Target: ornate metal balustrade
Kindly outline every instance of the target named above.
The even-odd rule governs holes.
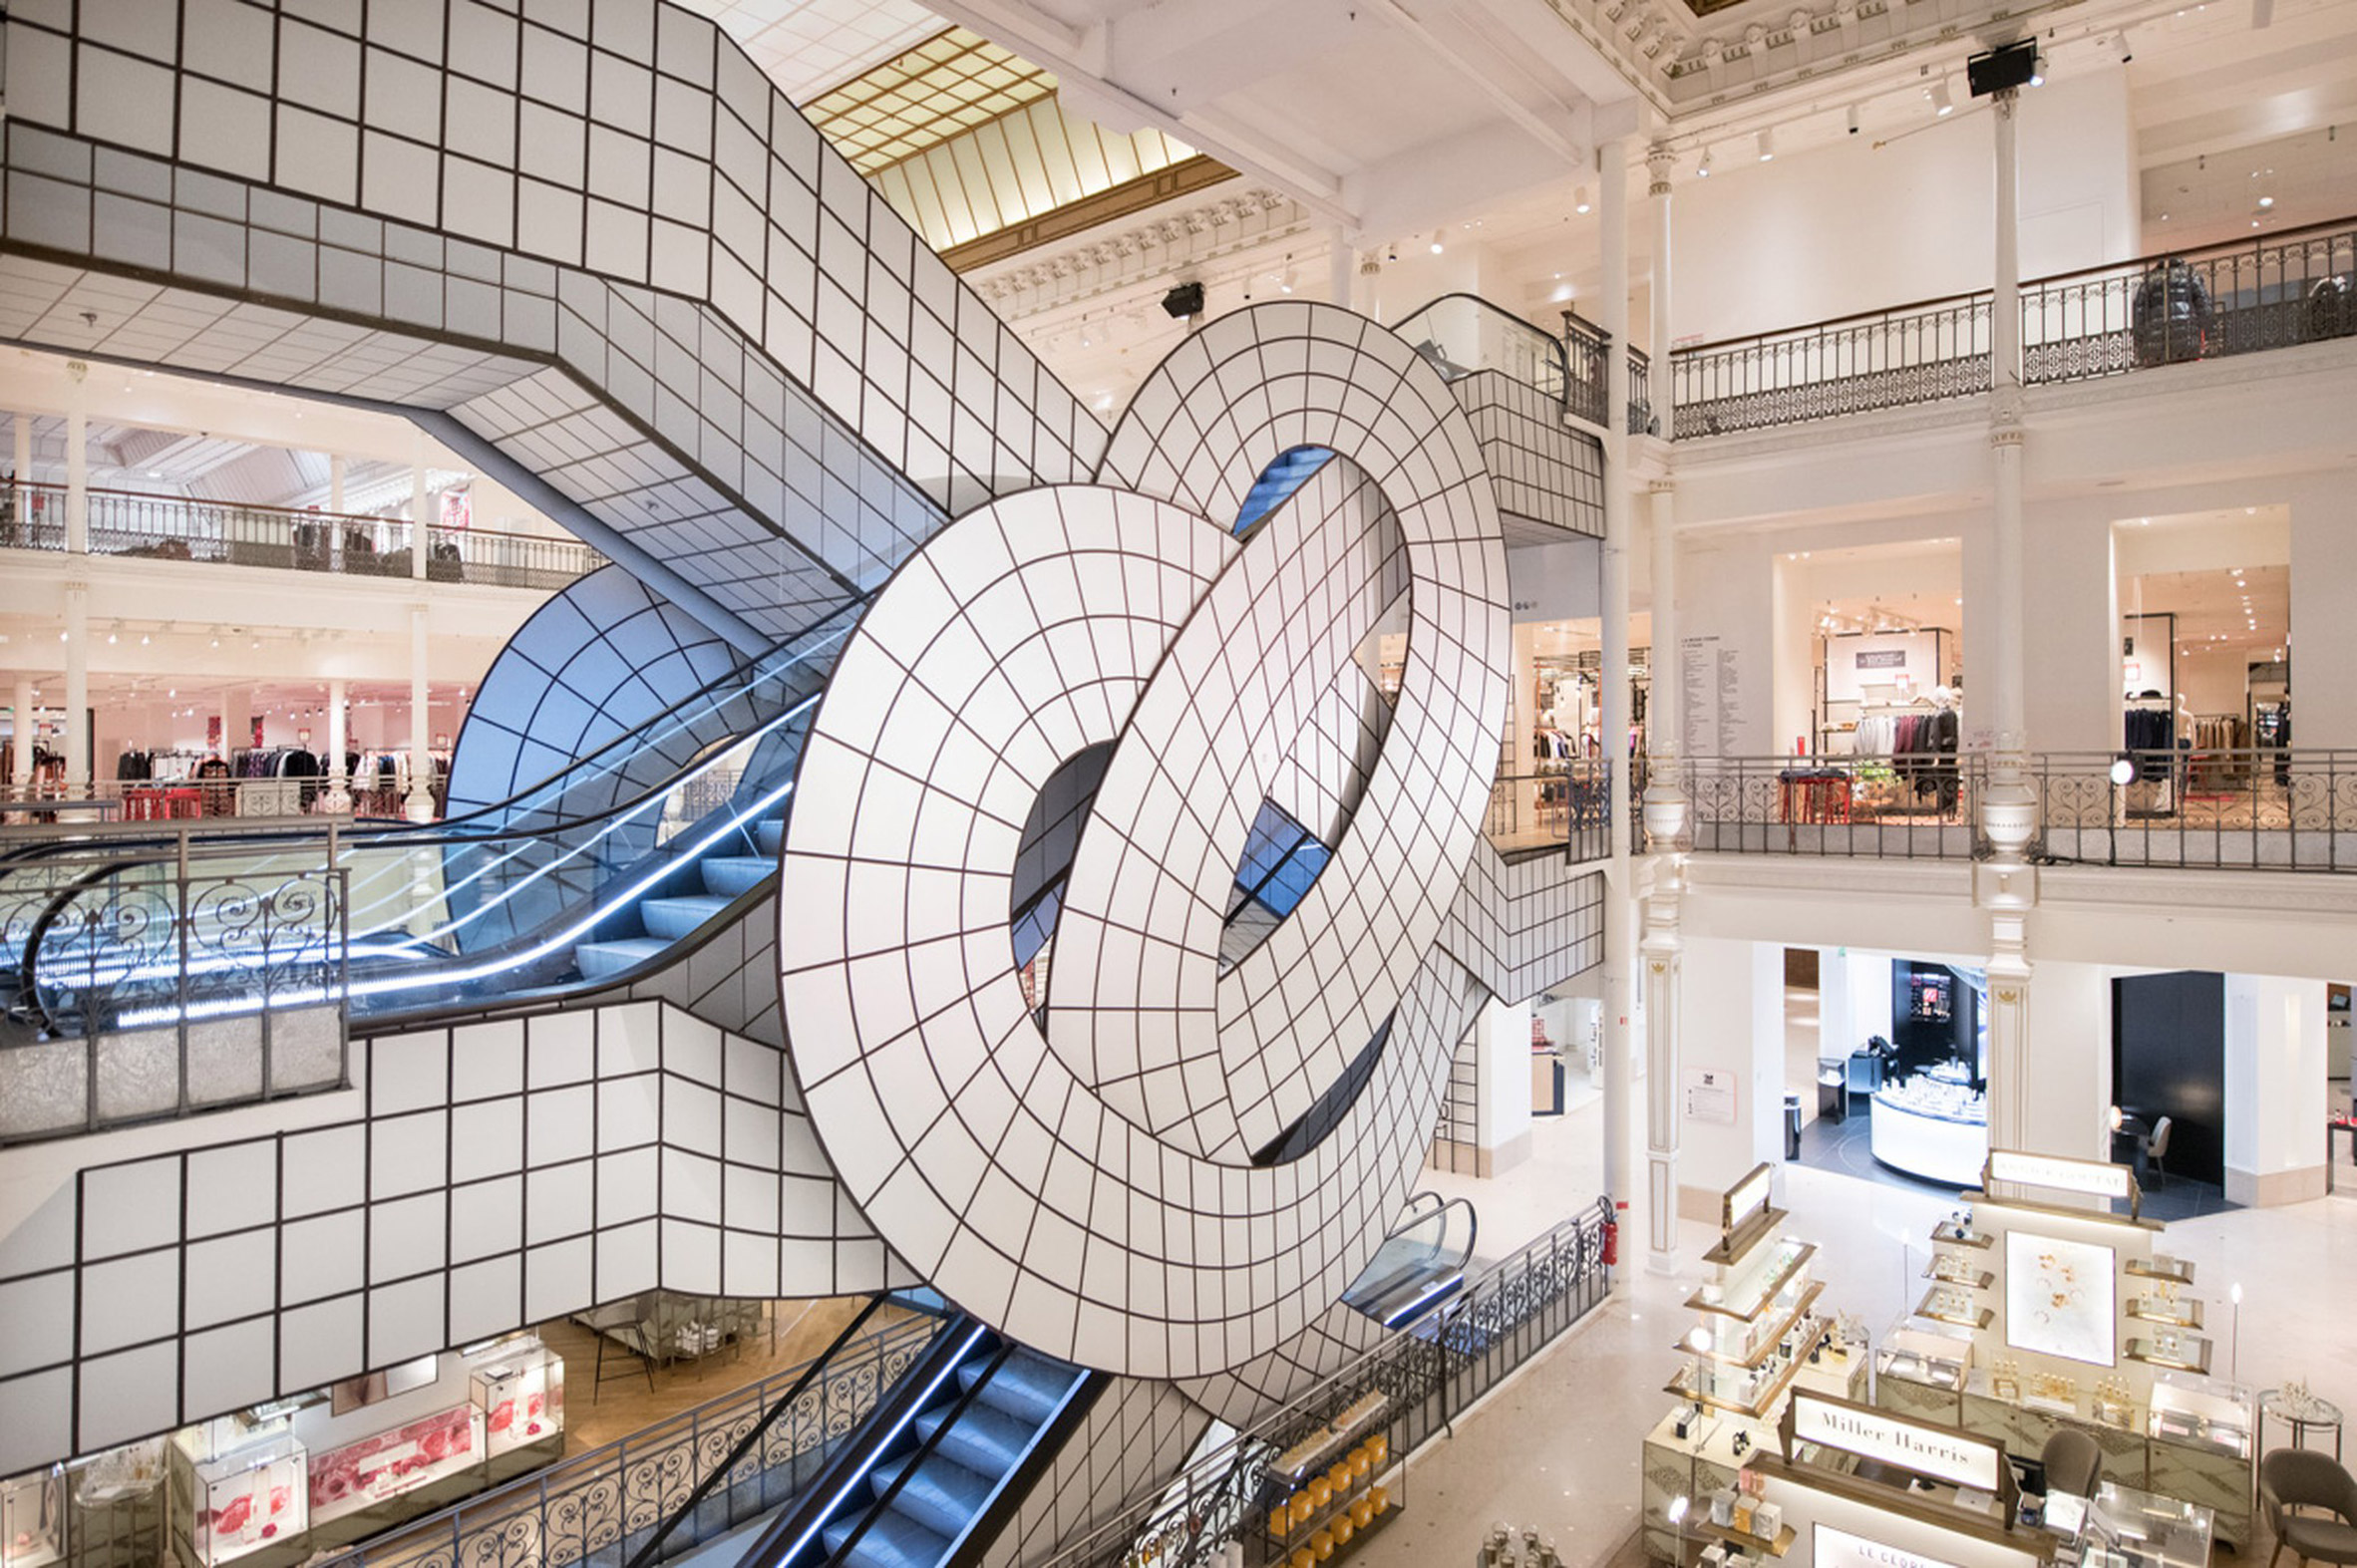
[[[1552,771],[1501,777],[1495,783],[1485,828],[1494,848],[1512,858],[1538,851],[1566,853],[1574,861],[1601,858],[1609,854],[1612,808],[1609,762],[1600,760],[1571,760]]]
[[[1987,783],[1987,758],[1981,755],[1914,753],[1886,759],[1778,757],[1689,760],[1673,764],[1690,804],[1691,848],[1701,851],[1913,859],[1970,859],[1977,853],[1976,812]]]
[[[2032,759],[2031,781],[2040,808],[2040,832],[2031,852],[2047,862],[2187,868],[2294,871],[2357,871],[2357,752],[2289,748],[2129,753],[2040,754]]]
[[[65,859],[15,871],[0,882],[0,930],[14,998],[0,1046],[0,1142],[76,1133],[207,1107],[337,1088],[345,1081],[349,882],[336,860],[332,835],[327,849],[293,865],[281,858],[164,852],[147,858]]]
[[[1606,414],[1605,358],[1607,339],[1601,328],[1566,308],[1562,313],[1564,350],[1567,364],[1566,412],[1596,426],[1603,425]]]
[[[218,563],[365,576],[413,577],[413,523],[404,519],[221,503],[95,487],[86,490],[91,554]],[[427,527],[427,580],[555,590],[605,563],[601,555],[578,541],[437,525]],[[0,487],[0,547],[68,550],[67,491],[64,486],[22,482]]]
[[[806,1363],[659,1421],[617,1442],[562,1459],[544,1470],[322,1560],[318,1568],[616,1568],[632,1560],[759,1428],[759,1437],[663,1539],[661,1557],[678,1555],[787,1500],[819,1470],[842,1440],[858,1429],[885,1392],[916,1362],[945,1320],[914,1314],[885,1325],[825,1361]]]
[[[1627,415],[1627,435],[1665,434],[1655,428],[1650,388],[1650,357],[1632,347],[1628,352],[1628,371],[1629,381]]]
[[[2259,352],[2357,335],[2357,219],[2344,218],[2235,244],[2192,249],[2024,283],[2021,292],[2023,381],[2033,384],[2072,381],[2204,359]],[[1991,387],[1991,295],[1986,291],[1677,351],[1671,358],[1677,439],[1708,436],[1980,394]],[[1573,349],[1574,403],[1581,364]]]
[[[2345,220],[2324,226],[2060,276],[2023,287],[2024,381],[2033,384],[2076,380],[2194,360],[2256,352],[2357,335],[2357,225]]]
[[[1983,294],[1943,299],[1680,351],[1671,358],[1677,439],[1715,435],[1984,393],[1990,385],[1991,300]]]
[[[1491,1390],[1599,1305],[1609,1291],[1609,1267],[1602,1261],[1603,1227],[1612,1215],[1608,1199],[1602,1200],[1506,1258],[1445,1309],[1405,1330],[1237,1437],[1193,1462],[1176,1484],[1115,1511],[1114,1522],[1062,1548],[1044,1568],[1209,1568],[1229,1542],[1246,1541],[1248,1561],[1274,1560],[1264,1531],[1272,1461],[1371,1393],[1384,1397],[1383,1413],[1354,1430],[1355,1436],[1386,1431],[1393,1463],[1401,1463]]]

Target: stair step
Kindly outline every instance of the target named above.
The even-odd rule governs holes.
[[[677,939],[689,935],[725,908],[731,899],[713,894],[649,898],[641,907],[641,916],[646,929],[653,938]]]
[[[775,860],[758,856],[706,856],[701,862],[704,884],[708,893],[731,899],[751,890],[777,871]]]
[[[980,1514],[994,1484],[991,1479],[935,1454],[911,1475],[893,1498],[891,1507],[950,1540],[956,1538]],[[872,1494],[879,1500],[915,1459],[913,1455],[905,1455],[878,1466],[869,1476]]]
[[[908,1516],[893,1510],[876,1516],[847,1557],[842,1549],[865,1515],[864,1511],[828,1525],[822,1534],[828,1548],[828,1562],[850,1568],[940,1568],[950,1543],[948,1537],[929,1529]]]
[[[1035,1427],[1044,1426],[1071,1388],[1075,1375],[1072,1369],[1027,1353],[1017,1353],[1004,1363],[977,1396],[978,1403]],[[959,1370],[960,1386],[971,1391],[981,1379],[983,1367],[970,1365]]]
[[[1037,1427],[987,1408],[970,1406],[947,1432],[941,1430],[951,1411],[944,1408],[920,1413],[914,1425],[927,1440],[939,1435],[936,1451],[964,1467],[994,1481],[1011,1471],[1036,1439]]]
[[[581,943],[575,949],[577,967],[585,980],[596,980],[620,973],[660,954],[670,947],[669,941],[652,937],[638,937],[610,941]]]
[[[774,858],[781,853],[785,824],[783,818],[773,817],[762,820],[757,825],[757,838],[764,855]]]

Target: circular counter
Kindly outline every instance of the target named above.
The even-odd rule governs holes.
[[[1883,1090],[1872,1096],[1870,1149],[1876,1161],[1910,1176],[1966,1190],[1980,1186],[1989,1146],[1984,1100],[1962,1116],[1909,1102],[1903,1091]]]

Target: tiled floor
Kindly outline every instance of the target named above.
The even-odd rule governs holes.
[[[1405,1487],[1406,1514],[1354,1557],[1354,1568],[1414,1568],[1469,1561],[1493,1522],[1535,1527],[1553,1540],[1569,1568],[1635,1568],[1640,1439],[1667,1406],[1661,1388],[1679,1362],[1673,1345],[1685,1326],[1681,1304],[1701,1277],[1695,1260],[1714,1238],[1704,1227],[1688,1223],[1677,1276],[1647,1275],[1640,1259],[1622,1272],[1622,1290],[1580,1328],[1532,1363],[1416,1459]],[[2345,1305],[2357,1292],[2357,1183],[2344,1183],[2340,1195],[2278,1208],[2207,1211],[2171,1225],[2166,1249],[2195,1263],[2197,1292],[2209,1300],[2220,1372],[2260,1389],[2303,1377],[2318,1394],[2357,1415],[2357,1334],[2348,1328]],[[1876,1339],[1912,1304],[1933,1221],[1954,1206],[1954,1195],[1895,1177],[1885,1181],[1801,1164],[1780,1170],[1778,1202],[1791,1211],[1791,1233],[1817,1240],[1828,1305],[1862,1318]],[[1472,1196],[1482,1212],[1482,1254],[1497,1257],[1586,1203],[1600,1181],[1601,1106],[1591,1105],[1536,1128],[1532,1160],[1493,1182],[1428,1171],[1424,1186]],[[2243,1332],[2226,1298],[2238,1282],[2251,1325]],[[2242,1560],[2261,1563],[2272,1542],[2261,1540]],[[1644,1234],[1640,1215],[1623,1233]]]

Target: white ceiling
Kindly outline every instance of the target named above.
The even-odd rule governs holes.
[[[679,0],[688,9],[712,18],[744,46],[751,58],[798,104],[917,45],[948,26],[941,17],[909,0]]]

